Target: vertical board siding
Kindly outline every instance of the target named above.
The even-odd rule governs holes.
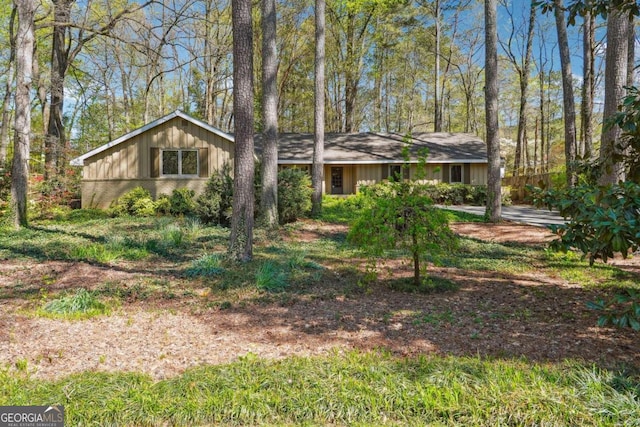
[[[179,116],[171,120],[132,138],[87,160],[84,169],[84,179],[102,180],[107,179],[143,179],[151,177],[151,148],[167,149],[194,148],[207,148],[208,154],[207,162],[208,176],[233,158],[233,144],[218,136],[189,122],[186,127],[182,125],[182,120]]]

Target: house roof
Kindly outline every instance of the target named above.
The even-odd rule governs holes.
[[[469,134],[447,133],[416,133],[405,143],[403,135],[391,133],[387,134],[370,132],[351,134],[325,134],[324,159],[324,164],[368,164],[391,163],[401,164],[405,162],[404,153],[405,147],[409,147],[409,163],[417,163],[421,150],[427,148],[429,152],[426,163],[487,163],[487,148],[485,143],[477,137]],[[278,164],[312,164],[314,134],[280,134],[278,138]],[[260,152],[261,144],[261,135],[256,135],[256,149]]]
[[[487,148],[485,142],[473,135],[460,133],[414,133],[407,143],[402,135],[394,133],[377,133],[368,132],[348,134],[325,134],[324,164],[371,164],[390,163],[400,164],[405,162],[404,154],[405,148],[409,147],[409,163],[417,163],[421,150],[427,148],[429,152],[426,163],[487,163]],[[226,133],[200,120],[194,118],[183,112],[177,110],[169,114],[71,160],[72,166],[83,166],[85,160],[177,117],[184,119],[229,141],[234,142],[234,136]],[[284,133],[278,136],[278,164],[312,164],[314,134]],[[255,136],[256,153],[261,152],[261,134]]]
[[[122,143],[153,128],[169,121],[177,117],[181,118],[190,122],[195,125],[207,130],[219,136],[232,142],[234,141],[233,136],[222,131],[200,120],[196,119],[181,111],[177,110],[165,116],[164,116],[118,138],[103,145],[80,156],[71,160],[70,164],[73,166],[84,166],[84,160]]]

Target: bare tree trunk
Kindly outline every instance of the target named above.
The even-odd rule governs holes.
[[[618,112],[618,106],[625,94],[624,86],[627,81],[628,71],[627,67],[629,18],[625,12],[612,8],[608,16],[607,27],[607,45],[605,61],[605,96],[603,116],[604,123]],[[600,184],[614,184],[625,178],[624,167],[619,156],[623,153],[617,145],[622,130],[617,126],[611,126],[603,130],[601,138],[600,161],[602,168],[599,180]]]
[[[588,160],[592,157],[593,153],[593,100],[595,88],[594,69],[594,49],[595,43],[594,39],[595,21],[591,13],[587,11],[584,18],[583,49],[583,66],[584,72],[582,92],[581,121],[583,152],[582,150],[582,155],[584,159]]]
[[[10,100],[13,93],[12,89],[15,76],[15,69],[16,43],[14,35],[14,25],[17,12],[15,4],[14,3],[9,24],[9,33],[10,53],[8,61],[6,76],[5,91],[2,103],[2,126],[0,130],[0,167],[3,166],[7,159],[8,148],[10,143],[9,133],[11,116],[10,105]]]
[[[577,178],[575,171],[576,149],[576,141],[575,104],[573,90],[573,77],[571,69],[570,53],[565,21],[564,8],[562,0],[554,0],[554,11],[558,36],[558,40],[560,52],[563,92],[564,122],[565,150],[567,184],[570,188],[576,185]]]
[[[53,0],[54,10],[54,25],[52,41],[51,68],[51,86],[50,111],[45,142],[45,180],[57,175],[64,159],[63,154],[63,146],[65,142],[65,129],[63,120],[64,98],[64,81],[68,66],[68,53],[66,42],[66,37],[71,14],[71,6],[76,0]]]
[[[495,224],[501,220],[501,204],[500,149],[498,119],[498,75],[497,52],[497,0],[485,0],[485,96],[488,172],[486,218]]]
[[[234,191],[229,251],[231,257],[239,261],[248,261],[252,259],[253,230],[254,220],[254,176],[255,172],[253,135],[254,129],[253,105],[254,101],[253,74],[253,38],[251,4],[251,0],[232,0],[233,54],[233,85],[235,137],[234,178]]]
[[[435,44],[434,48],[435,50],[434,81],[434,132],[442,132],[442,110],[440,92],[439,94],[440,88],[440,0],[435,0],[434,8],[435,8]]]
[[[314,98],[314,143],[312,173],[312,185],[313,189],[312,198],[312,216],[317,217],[321,214],[322,208],[322,192],[324,181],[324,138],[325,116],[324,86],[325,84],[325,30],[326,26],[325,17],[325,9],[326,5],[325,0],[315,0],[315,75]]]
[[[533,1],[530,7],[529,25],[527,34],[526,49],[523,67],[520,73],[520,103],[518,121],[516,152],[516,156],[514,164],[514,176],[519,173],[521,159],[529,157],[526,145],[526,136],[527,118],[526,111],[528,100],[528,89],[529,75],[531,66],[532,48],[536,14],[536,8]],[[528,161],[524,166],[525,172],[528,165]]]
[[[32,81],[34,45],[35,41],[34,18],[36,5],[34,0],[15,0],[18,13],[18,24],[16,52],[17,58],[16,70],[17,74],[15,104],[16,108],[15,121],[14,155],[12,166],[11,197],[11,213],[13,225],[16,229],[28,225],[27,216],[27,200],[29,167],[28,163],[29,159],[31,124],[30,93]]]
[[[626,86],[634,86],[635,74],[635,45],[636,41],[635,36],[636,35],[635,28],[635,18],[631,13],[629,16],[628,32],[628,36],[627,41],[628,41],[627,64],[627,81]]]
[[[266,227],[276,227],[278,223],[278,208],[277,204],[278,198],[278,149],[277,145],[278,133],[278,98],[277,75],[276,26],[276,0],[262,0],[262,30],[263,34],[262,43],[262,70],[263,120],[264,128],[263,135],[262,166],[262,185],[261,208],[262,219]]]

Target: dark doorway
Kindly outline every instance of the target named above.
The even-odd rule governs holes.
[[[343,194],[343,167],[331,167],[331,194]]]

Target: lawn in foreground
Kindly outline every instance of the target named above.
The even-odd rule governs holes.
[[[558,365],[533,364],[523,360],[482,360],[478,358],[422,357],[414,359],[398,358],[382,352],[350,352],[317,358],[293,357],[278,361],[260,359],[249,354],[232,364],[191,369],[179,377],[156,382],[146,376],[135,373],[112,374],[88,372],[53,382],[30,379],[27,373],[18,375],[0,371],[0,405],[38,405],[61,404],[65,406],[67,425],[240,425],[346,425],[594,425],[640,425],[639,383],[612,372],[569,362]]]

